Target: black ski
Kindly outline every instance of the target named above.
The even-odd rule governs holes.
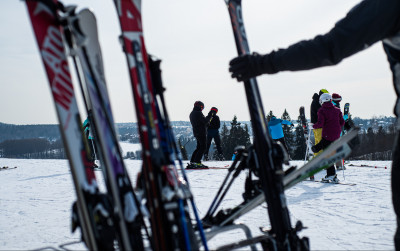
[[[311,149],[312,144],[311,139],[311,131],[313,131],[309,128],[305,114],[305,111],[304,106],[301,106],[299,110],[300,116],[301,125],[303,129],[304,139],[305,139],[306,147],[305,162],[312,159],[313,157],[313,153]]]
[[[288,209],[284,192],[283,179],[284,173],[282,169],[282,165],[283,159],[279,160],[274,154],[272,140],[269,135],[267,124],[256,79],[253,78],[244,82],[245,90],[250,114],[254,136],[254,144],[256,156],[256,167],[261,181],[261,185],[268,207],[269,218],[271,223],[271,228],[270,235],[274,237],[274,242],[271,242],[269,247],[273,250],[292,249],[296,250],[301,249],[309,249],[307,238],[300,239],[297,235],[296,230],[292,228]],[[228,7],[235,39],[237,50],[239,55],[248,54],[250,53],[244,26],[241,7],[241,0],[225,0]]]

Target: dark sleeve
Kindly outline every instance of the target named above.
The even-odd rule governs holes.
[[[203,117],[204,119],[203,122],[206,127],[208,127],[211,121],[212,116],[210,113],[204,118],[204,115]]]
[[[289,70],[290,71],[305,70],[325,66],[334,65],[338,63],[343,59],[352,55],[385,38],[393,35],[399,31],[400,27],[400,1],[396,0],[364,0],[348,12],[346,16],[335,24],[334,28],[324,35],[317,35],[314,39],[301,41],[285,49],[280,49],[269,54],[269,60],[275,73],[281,71]]]
[[[216,128],[219,129],[220,127],[220,121],[219,116],[215,116],[216,122]]]

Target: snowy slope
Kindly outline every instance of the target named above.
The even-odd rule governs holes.
[[[390,162],[355,161],[350,163],[378,166],[387,168],[377,168],[349,166],[343,173],[339,171],[338,176],[343,182],[356,183],[356,186],[336,185],[305,181],[292,188],[286,192],[293,225],[300,219],[308,229],[301,231],[300,236],[309,236],[312,250],[394,250],[392,238],[395,230],[395,217],[391,203],[390,180]],[[48,246],[58,247],[62,243],[79,241],[80,233],[70,234],[71,203],[76,199],[67,160],[34,160],[0,159],[0,166],[18,167],[17,169],[0,171],[0,250],[38,249]],[[205,214],[227,171],[227,170],[191,170],[187,172],[198,209],[201,215]],[[254,236],[261,234],[258,228],[269,224],[267,211],[264,204],[238,220],[250,226]],[[244,173],[234,184],[222,206],[226,208],[241,202],[241,194],[243,190]],[[243,231],[232,231],[210,240],[209,244],[212,249],[244,237]],[[132,177],[140,170],[141,162],[136,160],[126,160],[126,164]],[[231,162],[207,162],[211,166],[222,166]],[[85,246],[79,244],[68,247],[74,249],[81,249]],[[302,161],[293,161],[293,165],[301,165]],[[316,176],[321,177],[323,172]]]

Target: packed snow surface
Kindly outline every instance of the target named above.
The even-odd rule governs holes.
[[[285,192],[293,226],[299,219],[307,228],[298,234],[309,237],[312,250],[394,250],[393,237],[395,230],[396,220],[391,201],[390,175],[391,161],[351,161],[350,164],[359,165],[368,165],[373,167],[350,166],[344,171],[338,171],[338,178],[345,183],[355,183],[355,186],[329,184],[304,181]],[[46,247],[54,247],[60,250],[60,245],[80,240],[80,230],[72,234],[70,230],[71,206],[76,197],[67,160],[42,160],[4,159],[0,160],[0,166],[18,167],[14,169],[0,171],[0,250],[40,249]],[[204,216],[228,170],[186,170],[200,215]],[[253,237],[261,234],[259,228],[269,226],[268,212],[264,203],[236,221],[247,225],[251,229]],[[234,182],[221,207],[227,208],[237,205],[242,201],[243,184],[245,172]],[[209,241],[210,249],[245,238],[243,231],[235,230],[218,235]],[[140,160],[126,160],[125,162],[133,182],[142,165]],[[227,166],[232,161],[216,162],[204,162],[210,166]],[[71,249],[84,249],[84,244],[76,244],[67,247]],[[291,161],[292,165],[302,166],[303,161]],[[96,171],[101,186],[102,172]],[[321,179],[325,171],[316,175],[316,179]]]

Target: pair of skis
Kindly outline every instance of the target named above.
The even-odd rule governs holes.
[[[151,225],[151,243],[154,250],[199,250],[198,240],[189,216],[188,204],[191,204],[197,223],[197,228],[205,250],[208,250],[204,234],[202,230],[202,224],[198,216],[197,211],[188,183],[172,130],[164,100],[160,66],[161,60],[155,60],[147,54],[143,36],[140,0],[114,0],[122,32],[120,39],[127,61],[134,99],[139,131],[143,152],[143,165],[140,177],[140,181],[146,193]],[[179,179],[175,160],[178,160],[184,180]]]
[[[97,36],[97,28],[95,16],[87,8],[75,14],[75,6],[64,6],[56,0],[26,0],[29,14],[53,95],[60,124],[60,129],[70,163],[72,175],[78,200],[75,205],[74,223],[81,228],[83,240],[90,250],[113,249],[116,240],[120,249],[131,250],[143,250],[143,243],[141,230],[143,226],[143,220],[140,203],[132,187],[119,147],[105,81],[102,58]],[[93,162],[89,161],[89,152],[88,143],[82,129],[82,125],[67,59],[65,47],[68,47],[69,53],[73,60],[86,108],[93,131],[96,143],[99,147],[99,155],[107,190],[107,194],[100,194],[93,169]]]
[[[304,137],[306,144],[306,150],[305,159],[305,163],[313,158],[313,153],[311,149],[312,145],[311,138],[311,134],[312,130],[310,129],[306,119],[304,106],[301,106],[299,110],[300,116],[301,125],[303,129]]]

